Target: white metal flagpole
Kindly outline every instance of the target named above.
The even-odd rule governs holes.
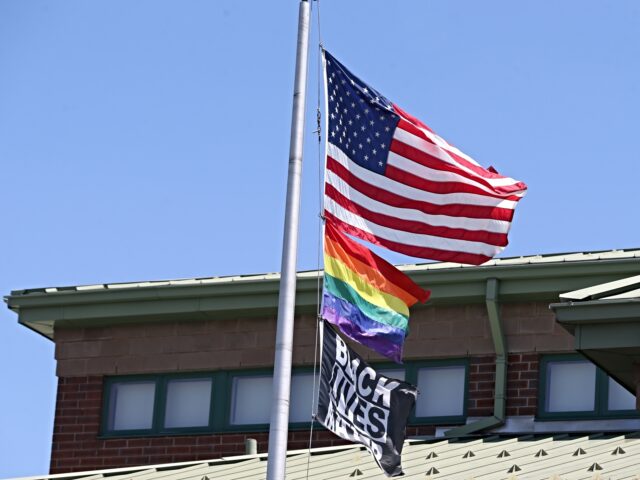
[[[296,282],[298,228],[303,150],[305,105],[308,63],[310,11],[310,1],[300,0],[295,78],[294,87],[288,175],[281,274],[278,310],[272,399],[268,451],[267,480],[284,480],[286,471],[286,458],[288,431],[290,391]]]

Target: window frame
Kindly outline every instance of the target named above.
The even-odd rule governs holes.
[[[100,435],[106,437],[115,436],[119,437],[126,436],[138,436],[147,434],[156,424],[156,420],[158,396],[158,383],[155,375],[132,375],[124,377],[105,377],[103,387],[103,401],[101,418]],[[154,393],[154,399],[152,415],[152,425],[151,429],[134,429],[118,430],[108,429],[111,406],[112,398],[112,389],[114,384],[129,383],[140,383],[138,382],[153,381],[155,386]]]
[[[241,370],[229,372],[225,384],[225,388],[227,393],[225,396],[225,408],[224,431],[231,432],[245,431],[260,432],[265,432],[269,430],[269,423],[264,424],[260,423],[256,424],[231,424],[231,410],[233,406],[233,382],[234,378],[241,377],[271,376],[273,379],[273,369],[250,369],[248,370]],[[294,373],[292,370],[292,376]]]
[[[225,415],[222,432],[243,432],[247,431],[258,432],[269,432],[269,423],[245,424],[231,424],[231,412],[233,397],[232,387],[234,378],[238,377],[257,376],[269,376],[273,378],[273,368],[268,369],[252,369],[229,371],[227,376],[225,388],[227,393],[226,396]],[[311,418],[309,421],[301,422],[289,422],[289,430],[308,430],[312,422]],[[311,365],[304,367],[296,367],[292,369],[291,376],[309,373],[313,374],[314,369]],[[317,421],[313,421],[314,428],[320,425]],[[320,374],[319,365],[316,370],[318,377]]]
[[[248,369],[207,372],[185,372],[112,376],[105,376],[103,383],[101,418],[99,438],[145,437],[243,432],[268,432],[269,423],[231,425],[231,412],[233,397],[232,388],[234,377],[273,376],[273,368]],[[164,428],[167,397],[167,384],[174,379],[211,379],[211,400],[208,426]],[[155,381],[154,408],[152,415],[152,426],[148,429],[124,430],[108,430],[108,425],[112,386],[118,383],[146,381]],[[392,362],[377,362],[370,365],[376,370],[405,370],[405,382],[417,385],[418,370],[422,368],[446,366],[463,366],[465,370],[464,384],[463,414],[458,416],[417,417],[413,408],[408,420],[409,425],[440,425],[462,424],[466,423],[469,386],[469,358],[456,358],[406,362],[400,365]],[[289,430],[294,431],[308,430],[311,426],[311,420],[303,422],[289,422]],[[314,370],[313,366],[292,368],[292,376],[298,374],[313,374]],[[313,421],[314,428],[321,427],[318,421]],[[321,374],[318,366],[315,373]]]
[[[146,374],[105,377],[103,385],[103,402],[99,438],[113,438],[151,436],[181,435],[211,433],[216,430],[219,423],[219,417],[225,411],[214,408],[224,394],[224,384],[221,378],[221,372],[178,372],[180,373],[157,374]],[[175,427],[168,428],[164,426],[167,396],[167,385],[169,381],[183,379],[211,379],[211,399],[209,407],[209,420],[207,426]],[[154,402],[152,416],[152,425],[150,429],[116,430],[108,428],[112,396],[111,392],[114,384],[127,383],[135,383],[149,380],[155,382]]]
[[[627,419],[640,418],[640,412],[633,410],[609,410],[608,405],[609,381],[609,375],[603,370],[595,364],[595,373],[594,410],[588,411],[548,412],[546,408],[548,393],[548,364],[554,362],[586,361],[592,363],[590,359],[579,353],[572,353],[568,354],[552,354],[542,355],[540,359],[539,368],[538,401],[537,407],[536,420],[574,420],[615,419]]]
[[[418,361],[407,364],[406,378],[408,382],[414,385],[418,388],[418,370],[426,368],[434,368],[452,366],[464,367],[464,382],[463,409],[461,415],[441,416],[416,416],[417,402],[412,411],[408,421],[408,425],[450,425],[465,424],[468,416],[469,380],[469,358],[455,358],[453,359],[442,359]]]

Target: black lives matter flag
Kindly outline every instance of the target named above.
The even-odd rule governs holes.
[[[401,456],[407,420],[414,405],[418,390],[408,383],[382,376],[362,360],[324,321],[322,366],[317,419],[329,430],[344,439],[362,444],[369,450],[380,467],[387,476],[402,475]]]

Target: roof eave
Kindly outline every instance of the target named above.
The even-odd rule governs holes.
[[[68,289],[53,292],[39,291],[15,291],[5,298],[8,307],[19,315],[19,322],[50,338],[57,327],[77,327],[113,324],[255,316],[267,316],[276,314],[278,300],[279,276],[271,275],[253,280],[219,281],[207,283],[179,282],[150,286],[80,289]],[[419,284],[433,291],[428,306],[461,303],[484,303],[486,279],[495,278],[500,281],[500,298],[501,302],[520,301],[554,301],[560,293],[640,273],[640,257],[619,259],[487,266],[435,269],[404,269],[406,273]],[[313,271],[297,276],[296,313],[315,313],[317,306],[318,276]]]

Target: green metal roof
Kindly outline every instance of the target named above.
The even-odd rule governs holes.
[[[612,250],[597,252],[581,252],[561,254],[537,255],[513,257],[493,259],[480,266],[467,265],[449,262],[436,262],[420,264],[411,264],[399,265],[398,268],[408,274],[416,274],[420,272],[425,272],[445,270],[471,270],[481,268],[561,263],[612,260],[640,259],[640,249],[630,249],[628,250]],[[240,275],[216,277],[117,283],[74,286],[34,288],[12,291],[11,296],[47,293],[50,294],[72,292],[146,288],[157,287],[173,287],[201,285],[232,284],[261,281],[279,281],[280,273]],[[321,272],[314,270],[297,273],[299,279],[316,279]]]
[[[593,286],[578,290],[561,294],[560,299],[566,301],[581,301],[603,299],[630,298],[640,297],[640,275],[630,277],[615,281]]]
[[[636,393],[636,383],[634,365],[640,361],[640,275],[616,280],[561,294],[562,302],[550,304],[550,308],[555,312],[557,322],[575,336],[575,348],[603,369],[631,392]]]
[[[243,316],[275,315],[278,302],[279,274],[267,274],[157,281],[27,289],[14,291],[5,298],[9,308],[19,314],[19,322],[52,339],[54,327],[100,326],[135,322],[182,321]],[[501,302],[518,301],[554,301],[560,293],[640,273],[640,249],[599,252],[525,256],[492,260],[481,266],[466,266],[450,263],[433,263],[400,266],[415,282],[433,290],[429,305],[485,302],[486,279],[495,278],[500,281],[499,297]],[[296,313],[311,313],[316,311],[318,281],[322,271],[309,271],[298,273],[296,301]]]
[[[596,478],[637,479],[640,471],[640,439],[637,434],[627,435],[573,436],[567,435],[549,436],[491,437],[464,439],[406,440],[401,461],[406,479],[473,479],[478,480],[501,479],[592,479]],[[266,454],[230,457],[218,460],[126,468],[87,472],[29,477],[29,480],[100,480],[104,479],[115,480],[225,480],[264,479],[266,475]],[[335,479],[386,479],[367,451],[356,445],[288,452],[286,478],[292,480],[312,479],[316,480]]]

